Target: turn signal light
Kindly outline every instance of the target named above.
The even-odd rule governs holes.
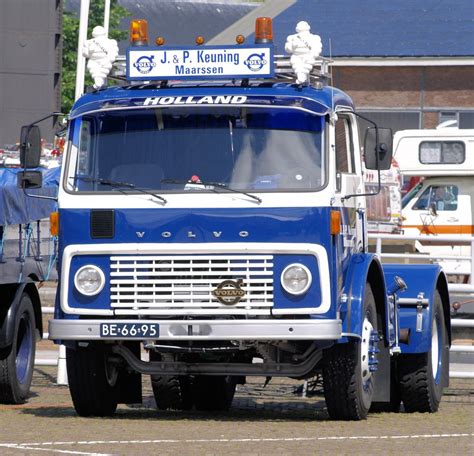
[[[158,36],[155,40],[155,42],[157,46],[161,46],[165,44],[165,38],[161,36]]]
[[[264,43],[272,43],[273,41],[272,23],[272,19],[268,17],[260,17],[256,19],[255,30],[255,44]]]
[[[341,215],[340,211],[335,210],[331,210],[330,215],[330,227],[331,235],[337,235],[341,233]]]
[[[51,236],[58,236],[59,234],[59,213],[57,212],[54,212],[50,213],[50,232]]]
[[[148,46],[148,24],[146,20],[142,19],[138,19],[136,20],[132,20],[130,24],[130,41],[133,46]]]
[[[244,43],[245,42],[245,38],[242,34],[238,34],[240,35],[237,35],[235,41],[236,39],[236,43],[240,45]]]
[[[195,42],[198,45],[203,45],[205,42],[205,40],[203,36],[200,35],[196,37]]]

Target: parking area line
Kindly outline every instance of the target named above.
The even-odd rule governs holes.
[[[101,453],[93,452],[94,453],[88,452],[82,452],[74,450],[64,450],[48,448],[40,448],[31,446],[27,446],[22,444],[0,444],[0,448],[1,447],[12,449],[23,450],[42,451],[46,451],[50,453],[73,454],[77,455],[94,456],[112,456],[114,455]]]
[[[404,439],[438,439],[451,438],[474,437],[474,433],[453,433],[451,434],[425,434],[403,435],[361,436],[331,436],[309,437],[242,438],[179,439],[161,439],[139,440],[105,440],[44,442],[24,443],[0,443],[0,447],[37,450],[40,451],[45,450],[57,452],[70,453],[88,455],[96,455],[105,456],[101,453],[96,453],[61,450],[55,450],[51,448],[52,446],[87,445],[91,446],[96,445],[134,445],[157,444],[218,443],[242,443],[287,442],[310,441],[337,441],[370,440],[389,439],[387,440]]]

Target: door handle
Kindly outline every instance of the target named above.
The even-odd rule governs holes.
[[[455,217],[451,217],[446,220],[449,222],[459,222],[459,219]]]

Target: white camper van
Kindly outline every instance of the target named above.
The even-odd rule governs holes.
[[[415,176],[424,178],[402,199],[402,229],[405,234],[448,235],[458,235],[462,237],[474,236],[473,216],[474,208],[474,129],[441,128],[433,130],[410,130],[398,131],[394,137],[394,156],[405,180]],[[433,255],[471,256],[470,246],[462,246],[454,242],[449,245],[430,244],[419,244],[418,250]],[[443,262],[443,266],[448,273],[467,276],[471,270],[470,261],[461,259],[453,259]]]

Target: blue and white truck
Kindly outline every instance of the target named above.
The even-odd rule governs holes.
[[[322,372],[327,409],[331,419],[357,420],[366,418],[370,409],[398,410],[402,401],[406,411],[436,412],[449,377],[450,318],[446,277],[437,265],[384,265],[367,249],[366,195],[363,184],[357,112],[349,95],[329,85],[328,61],[322,57],[312,62],[306,82],[293,72],[294,58],[275,55],[270,36],[257,35],[256,44],[181,47],[149,46],[136,23],[125,63],[128,83],[91,91],[77,100],[70,114],[59,196],[59,280],[55,316],[49,326],[50,339],[66,345],[69,386],[75,409],[82,416],[111,416],[119,403],[141,402],[141,374],[150,375],[158,409],[227,410],[231,405],[236,386],[250,376],[308,378]],[[391,131],[376,126],[366,132],[364,161],[366,169],[388,169],[391,162]]]

